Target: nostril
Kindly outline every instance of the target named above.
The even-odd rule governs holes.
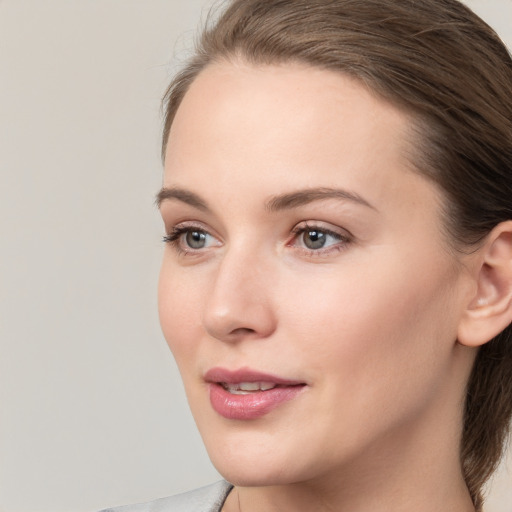
[[[236,335],[245,335],[252,334],[256,332],[254,329],[248,328],[237,328],[230,332],[232,333],[229,334]]]

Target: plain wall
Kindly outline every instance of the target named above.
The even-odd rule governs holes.
[[[179,59],[186,57],[190,43],[208,0],[0,0],[0,512],[86,512],[117,504],[144,501],[202,485],[220,478],[209,462],[186,405],[178,373],[159,329],[156,308],[156,285],[163,232],[152,200],[161,183],[159,100]],[[512,47],[512,0],[468,0],[468,4],[489,21]],[[512,475],[502,469],[492,489],[487,512],[512,511]]]

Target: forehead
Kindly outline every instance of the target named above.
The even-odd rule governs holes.
[[[251,137],[256,134],[257,128],[263,128],[270,136],[282,133],[283,127],[297,140],[313,128],[320,130],[319,135],[329,138],[338,137],[338,143],[342,143],[340,136],[348,143],[350,138],[360,138],[382,130],[405,133],[409,124],[408,115],[379,98],[359,81],[345,74],[298,64],[289,63],[280,65],[250,65],[243,62],[221,62],[209,66],[198,75],[187,92],[176,114],[170,133],[169,143],[174,146],[192,131],[194,136],[206,135],[208,130],[217,130],[219,143],[224,129],[229,130],[236,129],[240,136]],[[351,121],[345,133],[341,133],[350,115]]]
[[[231,191],[244,189],[261,190],[266,186],[268,193],[286,193],[292,188],[319,186],[332,187],[341,186],[353,190],[373,186],[365,194],[378,195],[386,188],[395,187],[396,180],[412,167],[407,157],[410,153],[411,121],[406,113],[378,97],[359,81],[343,74],[296,64],[255,66],[242,63],[223,63],[211,65],[200,73],[186,94],[175,116],[167,146],[164,184],[208,189],[208,183],[225,183]]]

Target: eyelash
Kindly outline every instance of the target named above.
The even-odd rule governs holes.
[[[293,238],[291,242],[286,245],[294,247],[293,245],[300,237],[302,235],[309,232],[318,232],[331,237],[339,242],[325,248],[315,249],[317,250],[300,247],[295,247],[310,256],[317,257],[328,256],[332,251],[340,252],[346,249],[349,244],[353,241],[352,235],[345,231],[345,234],[327,228],[320,225],[311,224],[305,223],[297,226],[292,230]]]
[[[165,235],[163,238],[163,242],[172,246],[173,248],[179,255],[184,254],[193,254],[197,253],[201,251],[201,249],[186,248],[180,242],[181,237],[186,234],[190,232],[198,232],[202,233],[209,234],[208,231],[201,227],[196,225],[184,225],[182,226],[174,226],[170,234]]]
[[[353,238],[351,234],[343,234],[318,225],[304,223],[293,228],[291,232],[293,236],[292,240],[285,245],[292,247],[302,234],[309,232],[318,232],[335,239],[339,242],[326,248],[310,249],[303,247],[295,247],[296,248],[307,255],[316,257],[329,255],[332,251],[339,252],[345,250],[350,243],[352,242]],[[204,233],[205,235],[212,236],[207,230],[200,226],[196,225],[183,225],[173,227],[171,233],[163,236],[163,242],[171,245],[176,252],[180,255],[196,255],[201,253],[204,248],[195,249],[187,246],[181,242],[182,236],[192,232]]]

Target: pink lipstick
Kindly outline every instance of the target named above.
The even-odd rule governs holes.
[[[248,420],[260,418],[283,403],[293,399],[302,392],[306,385],[304,382],[289,380],[272,375],[259,372],[248,369],[241,369],[234,371],[221,368],[213,368],[205,374],[205,380],[208,384],[210,399],[213,409],[219,414],[227,419]]]

